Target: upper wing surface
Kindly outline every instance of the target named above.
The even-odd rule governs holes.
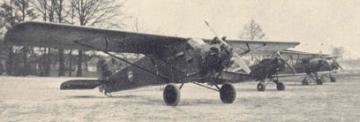
[[[138,53],[148,54],[161,52],[165,49],[178,44],[186,42],[185,38],[165,36],[156,35],[130,32],[114,30],[102,29],[87,27],[70,25],[49,23],[37,22],[25,22],[15,26],[6,33],[5,38],[5,43],[15,45],[24,45],[44,47],[71,49],[94,50],[92,49],[111,51],[111,52]]]

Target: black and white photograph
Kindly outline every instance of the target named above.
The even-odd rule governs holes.
[[[270,122],[359,122],[360,116],[360,1],[355,0],[180,0],[0,0],[0,122],[139,122]]]

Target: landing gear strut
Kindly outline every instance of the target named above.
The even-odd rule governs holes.
[[[110,87],[105,84],[103,84],[98,87],[100,93],[102,93],[106,96],[108,97],[112,97],[112,95],[108,87]]]
[[[280,91],[284,91],[285,90],[285,86],[283,82],[279,82],[278,80],[274,80],[274,82],[276,85],[277,90]],[[264,82],[259,82],[257,85],[257,91],[265,91],[266,87],[266,83]]]
[[[324,82],[320,79],[316,79],[316,84],[318,85],[322,85],[323,83]]]
[[[307,76],[306,75],[302,81],[302,85],[308,85],[311,83],[309,82],[314,82],[318,85],[323,85],[324,79],[323,77],[319,78],[317,76],[313,77],[308,75]]]
[[[220,98],[223,103],[233,103],[236,98],[236,91],[233,85],[229,83],[224,83],[220,89],[219,94],[220,92]]]
[[[163,96],[164,102],[167,104],[165,105],[174,106],[178,105],[178,104],[180,100],[180,92],[178,88],[178,87],[173,84],[168,84],[165,88],[163,92]]]
[[[236,97],[236,91],[233,85],[229,83],[224,83],[221,87],[221,88],[215,84],[214,85],[216,86],[216,90],[215,88],[208,87],[199,83],[195,82],[191,82],[197,85],[216,91],[220,92],[219,93],[220,98],[223,103],[232,103],[235,101]],[[163,98],[166,105],[173,106],[177,106],[180,101],[180,92],[178,87],[174,84],[167,84],[163,92]],[[182,87],[183,83],[182,85],[179,87]]]
[[[336,82],[336,77],[335,76],[331,76],[330,74],[330,81],[332,82]]]
[[[309,85],[309,78],[308,80],[307,75],[302,81],[302,85]]]

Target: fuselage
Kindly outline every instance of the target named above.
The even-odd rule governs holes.
[[[300,62],[294,65],[294,69],[295,68],[297,73],[312,73],[324,71],[331,71],[336,70],[340,67],[339,66],[336,61],[332,60],[333,59],[317,58],[312,58],[310,59],[304,59]]]
[[[109,79],[109,82],[111,82],[112,91],[116,91],[130,89],[143,86],[164,84],[169,83],[182,83],[194,81],[199,82],[208,82],[214,79],[216,75],[220,73],[225,68],[230,65],[231,53],[228,49],[228,47],[221,47],[222,43],[210,42],[206,42],[201,39],[189,39],[187,43],[182,44],[172,48],[173,52],[168,52],[164,53],[161,57],[152,55],[148,55],[133,63],[136,65],[143,68],[143,69],[137,67],[131,66],[126,67],[113,74]]]

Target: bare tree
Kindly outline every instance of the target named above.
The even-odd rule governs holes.
[[[345,51],[345,48],[343,47],[333,47],[332,50],[332,54],[337,57],[340,58],[342,58]]]
[[[118,26],[120,25],[111,22],[110,20],[114,17],[121,15],[122,13],[117,10],[122,7],[122,3],[118,4],[117,4],[116,0],[71,0],[71,6],[78,23],[82,26],[88,25],[93,26],[106,23],[111,25],[112,26]],[[82,72],[83,56],[84,55],[82,50],[79,50],[79,52],[77,64],[77,71],[76,76],[82,76]]]
[[[34,9],[30,6],[29,5],[29,0],[9,0],[11,1],[6,0],[0,7],[1,8],[2,8],[0,12],[0,17],[3,18],[3,22],[4,26],[7,30],[17,24],[26,20],[31,20],[36,18],[36,16],[33,11]],[[7,74],[12,75],[25,75],[29,74],[30,70],[30,65],[28,59],[28,54],[32,49],[24,45],[21,49],[21,53],[17,54],[13,51],[15,50],[13,46],[8,46],[7,50],[9,53],[8,52],[8,57],[6,63]],[[15,59],[21,54],[22,58]],[[19,60],[23,60],[20,64]]]
[[[47,22],[56,22],[56,20],[57,0],[34,0],[36,1],[32,1],[32,5],[35,9],[37,14],[42,17],[42,21]],[[39,75],[42,76],[49,76],[50,74],[51,69],[51,65],[53,62],[53,58],[51,52],[52,54],[54,50],[50,48],[43,48],[41,49],[42,54],[39,61]]]
[[[46,76],[50,74],[50,60],[49,55],[50,49],[48,48],[41,48],[40,51],[41,52],[40,59],[38,61],[38,67],[39,67],[38,71],[38,75],[42,76]],[[46,21],[50,20],[47,18],[49,17],[48,15],[50,6],[48,2],[48,0],[33,0],[35,1],[30,1],[32,2],[32,6],[34,7],[37,14],[42,17],[42,21],[46,22]]]
[[[252,19],[248,24],[244,26],[244,31],[240,34],[240,38],[242,39],[253,40],[259,40],[263,39],[266,35],[263,31],[260,25],[255,22],[256,21]]]
[[[42,16],[43,20],[43,21],[47,21],[61,23],[67,22],[68,23],[66,20],[66,18],[69,12],[68,11],[66,6],[65,5],[66,0],[35,0],[37,1],[33,1],[33,5],[36,9],[38,13]],[[58,74],[60,76],[64,76],[65,74],[65,58],[64,49],[58,49],[57,52],[58,61],[57,62],[59,63]],[[51,50],[50,48],[46,48],[44,49],[49,51],[45,51],[45,54],[44,54],[46,58],[42,58],[46,60],[48,59],[48,61],[44,62],[45,67],[46,71],[44,72],[49,72],[51,63],[49,62],[51,62],[48,55],[50,54],[46,52],[51,52]],[[46,73],[44,74],[48,74],[50,73]]]
[[[128,24],[127,25],[127,26],[131,31],[136,32],[144,32],[149,31],[145,29],[144,25],[140,22],[138,18],[134,17],[131,18],[131,20],[133,21]]]
[[[64,0],[53,0],[55,9],[55,13],[57,16],[57,22],[62,23],[63,23],[63,21],[66,16],[66,15],[63,14],[65,13],[64,6]],[[58,52],[59,66],[59,70],[58,75],[60,76],[64,76],[65,74],[65,58],[64,49],[59,49]]]
[[[132,17],[133,22],[127,25],[130,29],[131,31],[136,32],[144,32],[148,31],[144,26],[144,24],[140,22],[138,18],[134,17]],[[144,56],[141,54],[137,54],[133,53],[135,54],[125,54],[121,57],[126,57],[126,55],[130,55],[130,57],[134,57],[135,60],[138,60]]]

